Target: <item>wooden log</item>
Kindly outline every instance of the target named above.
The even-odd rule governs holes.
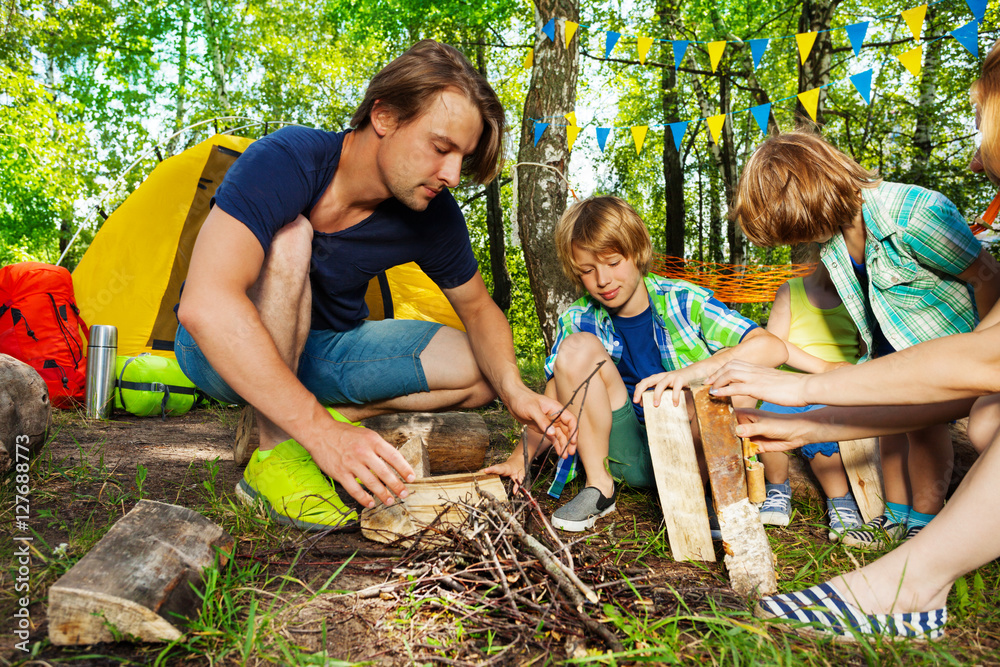
[[[757,508],[748,500],[742,444],[735,434],[736,422],[729,399],[715,399],[710,396],[708,386],[694,384],[691,388],[695,403],[695,409],[700,429],[703,449],[725,553],[724,559],[734,591],[741,595],[770,595],[777,591],[773,557]]]
[[[412,537],[432,523],[443,527],[458,525],[465,521],[468,513],[456,501],[477,504],[481,498],[480,491],[487,491],[501,502],[507,502],[507,495],[499,476],[467,473],[423,478],[405,485],[409,493],[406,499],[389,506],[378,504],[373,508],[363,510],[360,519],[362,533],[366,538],[383,543],[393,542],[399,539]]]
[[[15,461],[26,462],[28,457],[40,450],[44,443],[51,416],[51,407],[47,387],[39,374],[29,365],[6,354],[0,354],[0,473],[7,471]]]
[[[184,620],[192,618],[200,610],[200,599],[192,586],[200,586],[203,570],[217,562],[216,547],[226,554],[233,552],[233,538],[218,526],[191,509],[142,499],[128,514],[116,523],[94,547],[50,588],[48,614],[49,638],[55,645],[80,645],[111,641],[118,637],[152,642],[173,640],[181,637]]]
[[[864,521],[867,522],[883,513],[885,506],[878,437],[858,440],[844,441],[839,442],[841,457],[852,492]]]
[[[489,447],[489,431],[481,415],[470,412],[449,412],[445,413],[402,413],[383,415],[362,420],[362,425],[375,431],[390,443],[398,447],[416,435],[424,436],[432,475],[472,472],[479,470],[484,466],[486,453]]]
[[[665,395],[658,408],[653,405],[653,391],[646,391],[642,396],[650,453],[658,494],[673,558],[678,561],[687,560],[714,562],[716,558],[711,538],[703,484],[698,466],[685,397],[682,393],[679,406],[675,407],[669,395]]]

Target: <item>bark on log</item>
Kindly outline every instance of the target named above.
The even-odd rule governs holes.
[[[7,471],[20,453],[24,458],[40,450],[45,441],[51,415],[51,407],[47,387],[38,373],[30,366],[6,354],[0,354],[0,473]]]
[[[742,596],[774,594],[777,590],[773,556],[758,510],[748,499],[742,444],[735,434],[736,422],[729,399],[716,399],[711,397],[707,386],[694,384],[691,388],[700,429],[704,455],[725,552],[724,560],[733,590]]]
[[[486,453],[489,446],[489,431],[481,415],[469,412],[450,412],[445,413],[402,413],[383,415],[363,420],[362,425],[375,431],[390,443],[398,447],[417,436],[423,437],[426,446],[431,475],[475,472],[484,466]]]
[[[48,615],[50,641],[57,645],[80,645],[134,638],[144,641],[170,641],[183,635],[177,626],[198,613],[201,601],[192,586],[200,586],[203,570],[216,562],[215,546],[227,554],[232,552],[233,538],[218,526],[196,512],[182,507],[142,499],[127,515],[117,522],[93,548],[50,588]]]

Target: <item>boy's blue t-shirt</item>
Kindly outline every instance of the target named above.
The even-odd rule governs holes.
[[[370,280],[386,269],[413,261],[442,289],[458,287],[472,278],[478,269],[463,214],[447,188],[433,198],[425,211],[412,211],[393,197],[381,203],[368,218],[342,231],[331,233],[314,232],[310,276],[312,291],[312,329],[346,331],[355,328],[369,313],[364,297]],[[230,168],[215,194],[215,204],[247,226],[260,242],[265,254],[278,230],[301,214],[307,218],[331,181],[337,169],[346,132],[328,132],[289,125],[251,144]]]
[[[881,357],[896,351],[885,335],[880,324],[872,312],[869,297],[868,272],[865,263],[858,263],[852,256],[850,259],[856,277],[860,285],[865,298],[865,305],[871,325],[873,351],[870,354],[876,357]]]
[[[635,391],[636,385],[642,380],[655,374],[664,372],[659,351],[653,333],[652,308],[647,307],[640,315],[629,317],[611,315],[616,335],[616,340],[620,342],[622,349],[621,357],[617,365],[617,369],[627,388],[630,403]],[[640,423],[644,424],[644,411],[641,404],[631,403]]]

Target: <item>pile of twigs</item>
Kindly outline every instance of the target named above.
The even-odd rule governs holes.
[[[603,605],[625,595],[632,602],[663,576],[645,568],[622,569],[616,566],[609,551],[598,551],[582,541],[566,544],[548,522],[538,504],[523,486],[519,488],[512,504],[501,503],[485,492],[480,504],[457,503],[468,516],[461,525],[431,525],[416,538],[393,571],[397,579],[357,592],[360,598],[404,594],[411,603],[422,603],[434,610],[447,609],[468,634],[494,637],[494,644],[529,650],[564,653],[571,656],[587,646],[619,652],[625,650],[613,627],[601,622]],[[425,659],[456,663],[429,654]],[[555,639],[562,645],[551,646]]]

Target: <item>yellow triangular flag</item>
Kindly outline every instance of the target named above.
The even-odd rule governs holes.
[[[529,49],[528,53],[523,62],[523,68],[527,69],[533,67],[533,49]]]
[[[818,104],[819,98],[820,88],[818,87],[796,95],[813,121],[816,122]]]
[[[720,115],[713,116],[706,119],[707,124],[714,142],[717,144],[719,143],[719,138],[727,116],[727,114],[718,114]]]
[[[565,39],[566,47],[568,48],[573,37],[578,27],[578,23],[566,20],[565,25]]]
[[[567,126],[568,150],[571,151],[573,147],[575,141],[581,129],[574,124],[574,125]]]
[[[818,32],[814,31],[813,32],[801,33],[795,35],[798,47],[801,62],[803,65],[809,55],[817,37]]]
[[[631,132],[635,143],[637,155],[640,154],[648,128],[648,126],[636,126],[631,128]]]
[[[921,70],[922,60],[922,46],[918,46],[897,56],[900,61],[913,76],[919,76]]]
[[[712,71],[715,72],[725,49],[726,41],[715,41],[717,42],[712,42],[707,45]]]
[[[637,49],[638,59],[642,65],[644,62],[653,42],[653,38],[640,36],[639,35]]]
[[[577,120],[574,112],[571,111],[564,116],[572,127],[577,125]]]
[[[925,18],[928,5],[924,4],[917,7],[900,12],[910,30],[914,40],[918,40],[920,35],[923,23]]]

